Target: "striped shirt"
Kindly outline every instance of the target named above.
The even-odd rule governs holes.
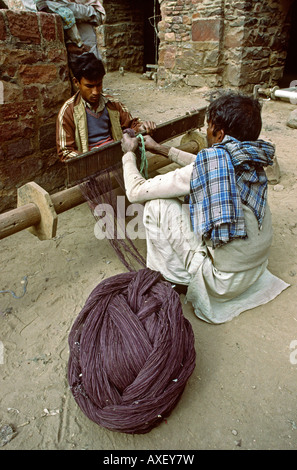
[[[65,102],[61,108],[58,115],[56,125],[56,142],[58,155],[61,161],[65,161],[81,153],[89,151],[87,120],[85,107],[86,103],[82,98],[79,92],[78,92]],[[106,105],[111,123],[111,131],[113,140],[120,140],[122,136],[122,131],[127,128],[131,128],[137,131],[142,122],[137,118],[133,118],[127,108],[119,101],[108,95],[102,94],[98,109],[95,111],[103,110]]]

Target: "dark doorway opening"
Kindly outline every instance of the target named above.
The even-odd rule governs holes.
[[[297,81],[297,1],[295,0],[291,8],[291,14],[290,12],[291,19],[290,34],[286,61],[285,64],[283,76],[279,84],[281,87],[285,88],[289,87],[292,81]]]
[[[141,2],[143,7],[144,21],[144,49],[143,66],[145,71],[147,64],[152,64],[154,65],[158,63],[158,50],[159,46],[158,29],[158,23],[161,19],[161,16],[159,0],[146,0]]]
[[[158,50],[159,46],[158,29],[158,24],[161,20],[160,0],[104,0],[103,5],[106,11],[106,21],[101,29],[99,37],[101,42],[100,49],[108,71],[118,70],[122,66],[126,71],[145,72],[147,64],[157,65],[158,59]]]

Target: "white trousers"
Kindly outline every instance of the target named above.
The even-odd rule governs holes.
[[[188,205],[183,204],[177,199],[154,199],[145,204],[143,219],[146,232],[147,252],[147,266],[151,269],[161,272],[164,278],[171,282],[188,286],[186,299],[192,303],[197,316],[205,321],[213,323],[222,323],[230,320],[245,310],[256,307],[270,301],[289,285],[271,274],[266,268],[268,263],[267,261],[258,267],[244,271],[233,273],[218,271],[213,265],[206,248],[194,232],[191,224]]]
[[[193,275],[206,256],[206,250],[202,247],[201,240],[193,233],[190,218],[188,205],[182,204],[180,200],[176,199],[157,199],[149,201],[145,204],[143,220],[146,231],[147,253],[147,265],[150,269],[160,271],[164,277],[171,282],[184,285],[188,285]]]

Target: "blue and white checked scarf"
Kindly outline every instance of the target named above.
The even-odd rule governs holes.
[[[272,165],[275,150],[272,144],[262,140],[241,142],[229,136],[225,136],[223,143],[215,144],[210,148],[201,150],[198,154],[193,169],[190,188],[190,213],[194,232],[212,240],[213,249],[236,238],[243,238],[247,236],[242,203],[248,206],[254,213],[258,221],[259,226],[261,226],[265,213],[267,186],[267,178],[263,166]]]

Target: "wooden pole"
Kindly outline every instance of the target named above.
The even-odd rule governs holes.
[[[37,205],[33,201],[29,203],[7,212],[0,214],[0,239],[3,239],[11,235],[26,229],[36,226],[41,222],[42,214]],[[80,189],[80,184],[61,191],[50,196],[56,214],[60,214],[81,204],[86,202]],[[149,175],[160,169],[172,163],[165,157],[158,155],[153,155],[148,158],[148,167]],[[177,148],[194,154],[199,151],[199,144],[194,140],[185,143]],[[116,182],[114,179],[113,184],[116,188]]]

